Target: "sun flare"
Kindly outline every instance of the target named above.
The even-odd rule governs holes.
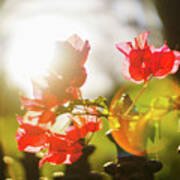
[[[38,78],[46,73],[49,66],[54,57],[56,42],[60,40],[65,40],[68,36],[72,35],[75,29],[78,34],[82,34],[83,30],[82,31],[83,26],[80,24],[78,29],[74,28],[75,24],[71,22],[73,20],[58,19],[54,17],[48,16],[42,16],[44,17],[34,18],[24,21],[20,21],[13,24],[13,34],[11,38],[7,55],[8,63],[8,69],[10,77],[17,84],[27,91],[30,87],[30,78]]]

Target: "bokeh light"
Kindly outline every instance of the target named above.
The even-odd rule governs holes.
[[[138,101],[136,105],[132,111],[126,116],[124,115],[128,108],[132,103],[137,94],[141,87],[136,87],[134,90],[134,87],[125,86],[121,87],[117,93],[113,97],[110,107],[110,113],[109,122],[112,133],[115,140],[121,148],[130,153],[139,156],[143,156],[148,154],[157,153],[162,150],[168,145],[168,141],[162,134],[166,134],[166,130],[163,131],[162,124],[166,125],[166,118],[170,119],[175,122],[177,118],[177,112],[175,108],[172,107],[176,107],[173,103],[171,97],[172,93],[177,98],[179,94],[179,89],[174,81],[166,79],[166,80],[153,81],[149,84],[148,88],[143,95]],[[172,87],[168,89],[167,87]],[[158,97],[161,95],[161,98]]]

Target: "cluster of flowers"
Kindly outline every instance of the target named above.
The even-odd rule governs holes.
[[[19,150],[34,153],[36,153],[43,150],[44,155],[39,164],[41,167],[45,162],[49,162],[53,164],[72,163],[79,159],[82,154],[82,150],[85,143],[84,138],[91,133],[99,130],[102,126],[99,113],[96,102],[88,105],[88,101],[83,100],[81,96],[80,88],[84,83],[87,77],[86,70],[84,66],[90,49],[88,41],[83,42],[78,36],[74,35],[67,40],[58,44],[57,59],[53,62],[56,62],[49,72],[48,76],[44,78],[45,82],[45,86],[33,81],[34,99],[30,99],[23,96],[21,98],[22,105],[27,110],[23,117],[16,117],[20,125],[17,131],[16,138]],[[178,69],[180,62],[180,52],[170,50],[165,43],[162,47],[156,48],[152,45],[148,45],[147,40],[149,32],[144,32],[135,38],[135,42],[134,46],[131,42],[116,44],[117,49],[124,54],[126,58],[123,62],[123,72],[125,77],[136,83],[148,82],[152,77],[162,78],[169,74],[175,73]],[[68,115],[60,120],[59,116],[65,115],[64,114]]]
[[[33,81],[34,99],[30,99],[21,95],[21,100],[22,106],[27,110],[23,117],[17,117],[20,126],[17,131],[16,138],[18,144],[18,148],[20,151],[24,151],[32,153],[36,153],[40,151],[45,152],[43,157],[39,163],[40,168],[45,162],[49,162],[53,164],[70,163],[75,162],[82,155],[82,151],[85,141],[81,141],[90,133],[93,133],[101,128],[101,120],[95,115],[98,113],[95,106],[89,107],[82,107],[78,112],[77,108],[71,107],[70,111],[68,108],[70,108],[69,103],[75,100],[81,100],[80,88],[85,82],[87,75],[84,67],[90,48],[88,41],[83,42],[77,35],[74,35],[66,41],[58,43],[58,49],[57,60],[55,60],[56,64],[54,64],[53,71],[50,70],[48,75],[45,79],[45,85]],[[64,127],[59,127],[58,121],[62,121],[60,124],[64,123],[62,119],[66,120]],[[63,64],[59,65],[58,64],[62,58],[63,60]],[[67,117],[59,118],[59,116],[66,114]],[[76,118],[72,112],[75,108],[76,114]]]
[[[149,34],[148,30],[147,32],[142,33],[133,40],[135,41],[134,45],[130,42],[123,43],[125,42],[123,42],[116,45],[117,49],[124,54],[126,58],[124,62],[123,63],[123,73],[125,77],[133,82],[137,83],[141,83],[147,81],[152,77],[163,78],[167,75],[170,74],[177,72],[180,62],[180,52],[170,50],[166,44],[166,43],[162,46],[158,48],[156,48],[152,45],[148,45],[147,40]]]

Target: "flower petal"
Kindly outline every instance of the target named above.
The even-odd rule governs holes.
[[[37,111],[41,108],[45,107],[44,106],[42,102],[42,101],[35,99],[31,99],[24,97],[26,96],[21,96],[21,102],[23,106],[29,110],[35,109],[33,110],[37,109]]]
[[[132,46],[131,42],[125,42],[127,43],[122,42],[117,44],[116,43],[116,48],[121,52],[127,57],[128,57],[132,49]]]
[[[49,141],[49,137],[48,136],[47,131],[37,126],[35,126],[28,124],[22,124],[18,129],[15,137],[17,141],[18,145],[18,149],[21,151],[25,150],[23,151],[34,153],[38,152],[43,149],[46,148]]]
[[[149,31],[145,31],[147,32],[144,32],[140,34],[135,38],[134,37],[135,43],[135,48],[138,49],[143,49],[147,47],[148,46],[147,42],[148,34],[149,36]]]
[[[81,137],[80,128],[73,126],[71,126],[67,128],[66,131],[66,135],[67,139],[68,139],[72,141],[76,141],[80,139]]]
[[[58,134],[52,134],[50,138],[50,144],[49,151],[52,152],[65,152],[68,147],[66,140],[66,136]]]
[[[158,77],[162,77],[163,75],[163,77],[171,72],[174,66],[175,62],[175,57],[172,51],[168,51],[170,52],[157,52],[153,53],[151,61],[151,70],[153,74],[153,76]]]
[[[46,162],[48,162],[52,164],[61,164],[66,160],[67,154],[66,152],[60,152],[62,153],[55,152],[53,153],[49,153],[45,155],[44,156],[40,161],[39,164],[39,168]]]
[[[79,159],[82,154],[81,150],[80,152],[75,153],[71,153],[70,156],[69,161],[70,159],[70,163],[74,163],[75,162]]]
[[[51,125],[55,123],[56,118],[56,114],[50,110],[46,110],[48,111],[45,111],[40,115],[38,119],[38,123],[42,124],[40,123],[44,124],[45,122],[45,124],[50,123],[51,123]]]

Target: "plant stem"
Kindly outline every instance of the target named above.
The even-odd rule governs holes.
[[[132,104],[131,104],[127,110],[123,115],[123,116],[127,116],[134,107],[140,97],[141,97],[148,85],[149,80],[148,82],[147,80],[144,84],[144,85],[139,93],[136,97]]]
[[[108,118],[108,115],[100,114],[86,113],[72,113],[73,116],[83,116],[87,115],[91,116],[102,117]]]

